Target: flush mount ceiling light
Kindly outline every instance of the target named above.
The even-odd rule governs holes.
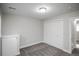
[[[48,9],[44,7],[40,7],[42,8],[39,8],[39,12],[41,13],[45,13],[47,10]]]
[[[46,6],[42,6],[38,8],[37,7],[37,12],[40,13],[45,13],[49,11],[49,8]]]

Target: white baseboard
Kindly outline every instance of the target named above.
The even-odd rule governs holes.
[[[56,48],[61,49],[61,50],[70,54],[71,54],[71,51],[68,51],[64,49],[56,47]],[[47,42],[43,41],[45,43],[51,46],[53,46]],[[55,46],[54,45],[54,47],[55,47]]]
[[[65,52],[66,52],[70,54],[73,52],[69,51],[68,51],[64,49],[60,49],[63,50]]]
[[[16,53],[17,54],[13,56],[15,56],[20,55],[20,51]]]
[[[31,44],[21,46],[20,49],[22,48],[31,46],[42,42],[43,41],[38,41],[40,42],[36,42]]]

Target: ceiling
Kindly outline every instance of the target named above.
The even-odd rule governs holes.
[[[24,16],[36,19],[43,20],[47,19],[60,15],[71,12],[79,10],[79,4],[77,3],[3,3],[2,5],[1,3],[2,12],[5,13],[11,14]],[[43,5],[49,7],[50,9],[50,11],[46,13],[43,14],[41,13],[36,12],[36,8],[40,7],[41,6],[42,8]],[[12,10],[8,7],[11,7],[15,9],[13,10]]]

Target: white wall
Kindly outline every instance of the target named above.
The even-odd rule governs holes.
[[[2,46],[1,41],[1,9],[0,12],[0,57],[1,55],[1,49],[2,51],[1,44]]]
[[[64,19],[64,24],[62,25],[64,25],[63,29],[64,27],[64,31],[63,34],[64,32],[63,38],[64,36],[63,41],[63,50],[65,50],[67,52],[71,53],[71,28],[69,19],[65,20]]]
[[[71,53],[72,50],[72,44],[74,46],[74,43],[73,40],[75,39],[73,38],[74,36],[72,34],[73,34],[73,31],[71,25],[72,22],[74,23],[73,21],[75,18],[79,18],[79,11],[76,11],[71,13],[63,14],[63,15],[58,16],[51,19],[45,20],[44,25],[45,28],[44,28],[44,41],[47,42],[49,44],[56,47],[61,49],[69,53]],[[58,40],[58,41],[55,39],[53,38],[53,33],[55,33],[55,32],[53,32],[53,29],[55,29],[53,28],[54,25],[53,25],[54,20],[56,20],[59,19],[61,21],[61,20],[64,20],[64,23],[61,24],[63,25],[63,35],[62,35],[63,36],[63,40],[62,39]],[[56,44],[57,42],[63,43],[63,46],[61,47],[61,45],[58,45]],[[51,36],[49,36],[50,34]],[[47,33],[47,32],[49,32]],[[47,29],[46,29],[47,28]],[[52,29],[52,30],[51,29]],[[61,35],[61,34],[60,34]],[[72,35],[72,36],[71,36]],[[56,42],[57,41],[57,42]],[[55,42],[56,42],[56,43]]]
[[[2,35],[11,35],[20,34],[21,36],[20,43],[20,47],[26,47],[33,44],[40,42],[43,40],[43,26],[42,21],[36,19],[26,18],[28,17],[16,16],[17,15],[13,16],[15,15],[3,14],[2,19]]]

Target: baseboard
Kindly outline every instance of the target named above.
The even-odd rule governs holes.
[[[61,50],[70,54],[71,54],[71,51],[68,51],[64,49],[56,47],[57,48]],[[52,45],[44,41],[43,42],[45,43],[51,46],[52,46]],[[54,45],[54,47],[55,47],[55,46]]]
[[[20,51],[16,53],[17,54],[13,56],[15,56],[20,55]]]
[[[68,51],[64,49],[60,49],[63,50],[65,52],[66,52],[70,54],[73,52],[69,51]]]
[[[40,43],[42,43],[42,41],[38,41],[40,42],[36,42],[31,44],[21,46],[20,49],[27,47]]]

